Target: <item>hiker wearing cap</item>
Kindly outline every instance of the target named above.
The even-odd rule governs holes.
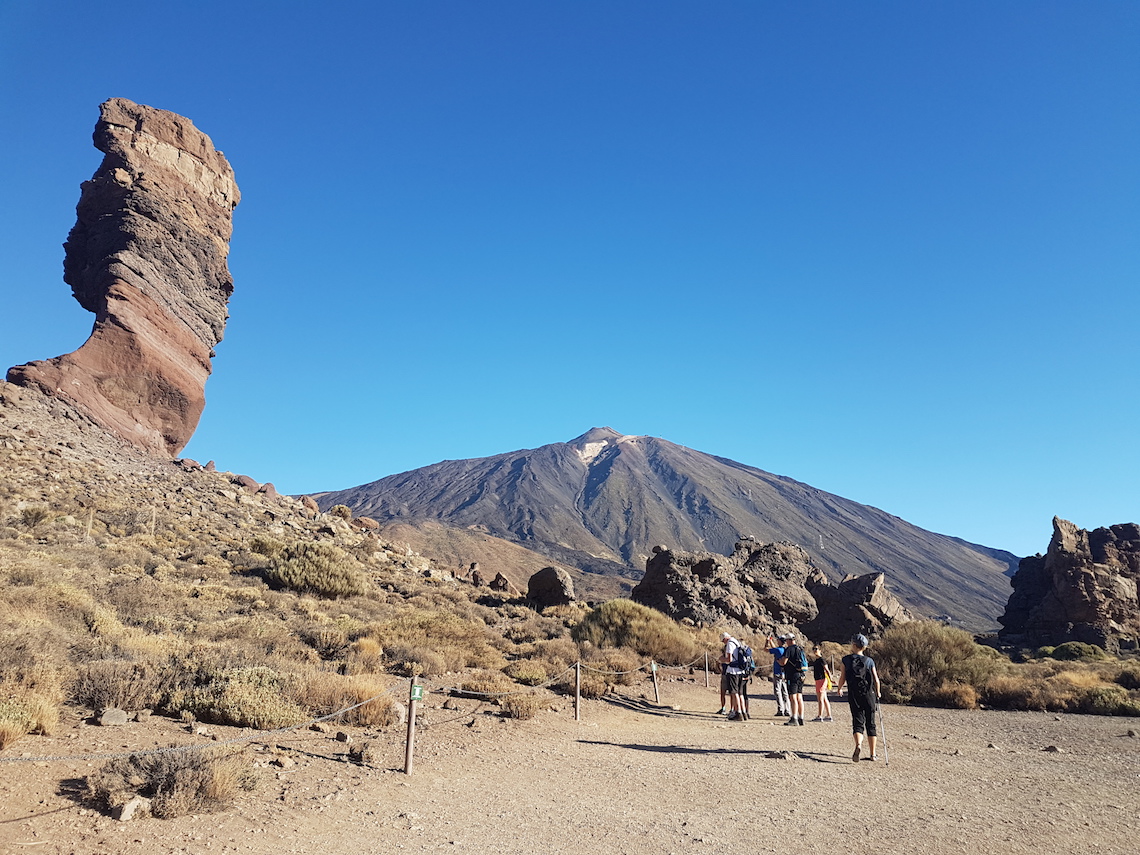
[[[865,758],[873,761],[877,759],[876,750],[877,732],[875,715],[881,690],[880,682],[874,660],[864,652],[869,642],[865,635],[857,634],[851,641],[851,653],[842,658],[843,670],[836,688],[841,691],[846,683],[848,690],[848,698],[852,719],[852,726],[855,745],[852,760],[858,762],[862,753],[864,730],[866,732],[869,755]]]
[[[784,655],[779,661],[783,671],[790,703],[788,720],[786,726],[804,726],[803,689],[809,667],[806,654],[801,646],[796,643],[794,635],[785,635]]]
[[[776,716],[790,715],[790,702],[783,671],[780,660],[784,655],[784,643],[786,636],[782,634],[776,637],[770,634],[767,638],[768,651],[773,657],[773,665],[772,680],[774,693],[777,706]]]
[[[725,630],[721,637],[724,647],[719,660],[725,679],[726,691],[730,702],[731,710],[727,716],[727,720],[737,720],[742,721],[747,719],[747,714],[742,695],[745,669],[738,664],[739,659],[737,652],[741,646],[740,642]]]

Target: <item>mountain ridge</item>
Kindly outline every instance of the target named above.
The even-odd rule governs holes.
[[[1008,575],[1018,562],[1013,554],[919,528],[894,515],[741,462],[695,450],[656,437],[624,435],[609,427],[596,427],[571,440],[479,458],[441,462],[351,488],[312,494],[322,508],[344,503],[358,515],[386,521],[434,521],[499,537],[584,571],[638,579],[654,544],[729,554],[742,536],[764,541],[790,541],[804,548],[830,579],[885,571],[892,590],[912,609],[924,615],[946,615],[972,629],[992,629],[1009,596]]]

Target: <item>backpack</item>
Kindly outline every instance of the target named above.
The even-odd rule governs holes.
[[[847,667],[849,690],[852,694],[869,694],[871,690],[871,676],[866,657],[860,654],[853,654]]]
[[[809,670],[809,666],[805,651],[799,646],[794,644],[785,649],[786,663],[783,667],[786,673],[791,672],[805,672]]]
[[[743,644],[738,642],[733,656],[732,667],[742,670],[745,676],[749,676],[754,673],[756,666],[751,648]]]

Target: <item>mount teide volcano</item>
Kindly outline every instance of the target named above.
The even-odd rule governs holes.
[[[506,539],[583,571],[639,579],[652,546],[658,543],[681,549],[730,553],[740,536],[797,543],[832,579],[875,571],[884,572],[891,590],[918,614],[945,614],[973,629],[993,628],[1009,597],[1008,572],[1018,564],[1015,555],[924,530],[877,509],[850,501],[787,478],[649,436],[623,436],[611,428],[594,428],[574,440],[479,459],[446,461],[356,487],[315,495],[323,510],[339,503],[378,521],[437,522]]]

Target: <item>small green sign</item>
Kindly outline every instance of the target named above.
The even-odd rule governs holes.
[[[410,699],[414,701],[418,701],[423,699],[423,686],[419,685],[413,685],[411,688],[411,692]]]
[[[656,673],[658,669],[657,663],[656,662],[652,662],[651,664],[652,672]]]

